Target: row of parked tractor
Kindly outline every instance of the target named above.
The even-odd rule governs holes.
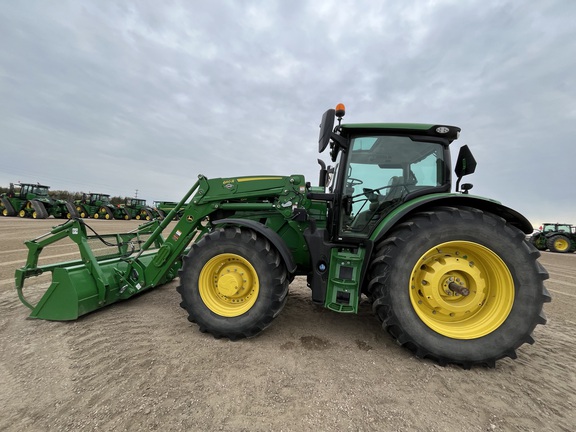
[[[148,206],[145,199],[131,198],[125,198],[123,203],[115,205],[111,203],[110,195],[99,193],[83,194],[81,199],[77,199],[72,202],[51,197],[49,193],[49,186],[38,184],[19,183],[15,185],[11,183],[8,192],[0,195],[0,215],[5,216],[18,216],[24,218],[46,219],[51,216],[55,218],[68,219],[79,217],[83,218],[132,220],[130,219],[143,220],[163,219],[178,203],[167,201],[155,201],[153,206]]]

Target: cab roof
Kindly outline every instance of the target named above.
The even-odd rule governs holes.
[[[432,124],[410,123],[356,123],[352,124],[341,124],[342,132],[353,134],[366,132],[371,133],[379,132],[384,133],[399,133],[405,135],[424,135],[447,139],[450,142],[458,138],[461,129],[455,126]]]

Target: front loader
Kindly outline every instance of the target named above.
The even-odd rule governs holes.
[[[88,233],[86,223],[78,218],[55,228],[49,234],[26,243],[29,250],[27,264],[16,272],[16,287],[22,302],[32,310],[30,317],[53,320],[71,320],[179,277],[177,289],[189,320],[197,324],[201,331],[234,340],[255,336],[271,324],[287,302],[289,285],[295,276],[306,276],[313,303],[339,313],[357,313],[361,299],[369,301],[377,318],[393,339],[422,358],[430,358],[441,364],[454,363],[466,368],[476,365],[494,366],[501,357],[515,358],[518,346],[533,342],[531,334],[537,324],[544,324],[543,304],[551,299],[542,282],[549,276],[537,260],[539,253],[524,237],[533,228],[523,215],[493,200],[470,195],[471,184],[459,185],[462,177],[473,172],[476,164],[467,146],[461,148],[456,165],[456,191],[452,193],[450,145],[459,136],[460,128],[445,125],[386,123],[340,124],[345,111],[342,105],[323,114],[318,151],[330,148],[331,167],[320,160],[319,186],[312,186],[302,175],[207,178],[202,176],[162,221],[152,221],[133,232],[107,237]],[[79,245],[80,258],[67,263],[39,265],[41,250],[66,238]],[[24,282],[48,272],[53,276],[46,292],[34,305],[24,296]],[[166,238],[162,234],[178,213],[182,215]]]

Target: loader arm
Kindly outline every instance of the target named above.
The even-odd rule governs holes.
[[[56,227],[49,233],[25,243],[29,251],[26,265],[15,272],[16,287],[20,300],[33,311],[29,317],[53,320],[72,320],[110,304],[129,298],[144,291],[164,284],[175,278],[182,264],[182,257],[191,243],[198,240],[214,228],[214,215],[220,224],[232,221],[246,220],[245,224],[257,224],[261,220],[268,220],[273,231],[282,230],[290,234],[294,244],[302,244],[298,222],[291,220],[294,208],[306,205],[304,176],[268,176],[227,179],[208,179],[201,175],[189,191],[161,222],[156,220],[140,226],[137,230],[124,234],[88,235],[87,230],[88,226],[82,219],[75,219]],[[78,246],[80,259],[62,263],[39,265],[39,257],[44,248],[66,238],[70,239]],[[24,296],[24,284],[27,279],[38,277],[47,272],[52,274],[51,284],[38,303],[34,304]],[[167,237],[163,238],[163,232],[178,215],[182,216]],[[308,260],[305,250],[299,257],[300,262]],[[283,252],[286,257],[292,252],[285,248]],[[235,219],[226,218],[227,215],[235,215]],[[91,249],[95,244],[99,244],[98,249]],[[278,244],[280,237],[274,233]]]

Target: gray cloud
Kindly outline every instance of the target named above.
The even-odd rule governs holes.
[[[304,173],[313,183],[317,180],[316,147],[319,120],[324,110],[341,101],[348,105],[347,122],[398,121],[454,124],[463,128],[462,139],[453,144],[455,154],[460,144],[469,144],[479,162],[478,172],[471,177],[475,193],[496,198],[526,214],[536,226],[545,220],[576,223],[576,206],[573,133],[575,121],[576,3],[559,1],[531,2],[491,1],[378,2],[364,1],[266,2],[244,1],[199,2],[92,2],[9,2],[0,9],[0,73],[1,185],[17,180],[48,183],[54,188],[132,195],[136,189],[147,200],[179,200],[200,173],[210,176]]]

